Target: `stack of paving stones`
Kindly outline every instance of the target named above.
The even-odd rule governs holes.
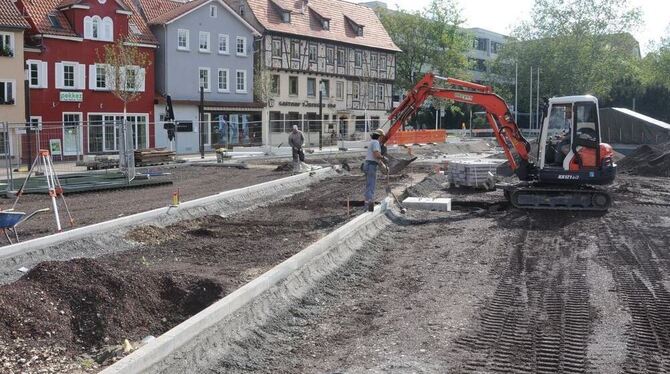
[[[497,160],[464,160],[462,161],[452,161],[448,163],[447,173],[447,177],[450,184],[456,187],[471,187],[478,188],[493,189],[495,184],[496,169],[500,165],[501,161]]]

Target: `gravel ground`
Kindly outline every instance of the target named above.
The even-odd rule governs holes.
[[[670,372],[670,297],[668,277],[670,273],[670,210],[667,206],[670,187],[666,179],[629,178],[623,175],[615,186],[615,205],[607,214],[525,212],[506,208],[504,203],[484,205],[475,201],[449,214],[415,213],[391,226],[388,232],[373,240],[351,260],[285,314],[280,315],[238,344],[246,354],[221,357],[210,369],[222,373],[349,373],[520,372],[557,373]]]
[[[170,203],[172,195],[178,188],[183,202],[225,191],[248,186],[288,176],[290,173],[274,171],[270,168],[258,168],[242,169],[211,167],[207,168],[185,165],[164,168],[163,170],[172,174],[168,177],[173,181],[173,185],[167,185],[143,188],[71,194],[65,196],[69,209],[77,227],[88,225],[128,215],[166,206]],[[22,241],[55,233],[56,227],[52,212],[38,214],[18,227],[19,236]],[[48,195],[30,195],[22,195],[15,210],[29,212],[52,206]],[[59,205],[62,225],[65,231],[70,228],[65,216],[65,210]],[[4,208],[10,208],[14,202],[13,198],[0,201]]]

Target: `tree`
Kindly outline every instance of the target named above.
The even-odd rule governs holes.
[[[119,148],[120,162],[120,167],[126,174],[129,181],[134,178],[134,159],[132,140],[127,122],[127,108],[128,104],[137,100],[145,91],[145,83],[146,69],[151,65],[150,55],[133,45],[126,38],[119,38],[115,43],[105,45],[101,55],[98,49],[98,62],[104,70],[105,84],[111,89],[111,93],[123,103],[123,122],[121,126],[121,132]]]
[[[462,77],[466,74],[468,63],[465,53],[471,45],[471,39],[467,33],[462,30],[463,18],[455,0],[434,0],[422,11],[409,12],[402,10],[390,10],[382,9],[378,10],[380,20],[395,43],[403,51],[396,57],[396,87],[402,90],[410,89],[424,72],[431,70],[443,75]]]
[[[545,96],[585,94],[593,94],[604,100],[608,99],[615,81],[626,79],[635,79],[639,73],[638,66],[640,59],[639,45],[629,32],[641,23],[640,9],[630,7],[628,0],[535,0],[530,20],[524,22],[514,29],[511,40],[503,48],[493,70],[498,71],[506,82],[514,82],[514,68],[518,64],[519,75],[519,109],[528,108],[530,68],[540,69],[540,95]],[[536,94],[535,87],[532,94]]]
[[[641,71],[643,82],[649,85],[660,84],[670,89],[670,26],[666,33],[667,35],[654,45],[652,50],[646,55],[642,62]]]
[[[258,58],[255,64],[254,75],[254,96],[256,100],[260,100],[264,104],[262,116],[264,118],[268,121],[268,127],[267,131],[263,130],[262,133],[263,135],[262,144],[269,144],[269,134],[272,130],[272,123],[269,122],[270,114],[270,101],[273,95],[273,91],[279,88],[272,87],[275,83],[271,72],[263,66],[261,58]]]

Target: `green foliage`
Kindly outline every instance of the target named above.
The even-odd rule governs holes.
[[[434,0],[422,11],[410,12],[402,10],[379,10],[379,17],[391,37],[402,52],[398,54],[396,61],[396,86],[404,91],[411,88],[424,73],[431,70],[443,75],[462,77],[466,72],[468,62],[464,54],[469,48],[471,44],[471,39],[460,27],[464,21],[461,16],[461,12],[455,0]]]
[[[519,75],[519,106],[521,110],[528,108],[530,68],[540,68],[540,96],[550,96],[592,94],[602,99],[608,99],[614,83],[618,80],[635,77],[638,73],[640,57],[638,42],[628,33],[641,23],[640,9],[630,7],[627,0],[535,0],[530,20],[523,23],[513,31],[513,39],[504,46],[492,69],[500,74],[502,83],[509,87],[514,81],[514,67],[518,63]],[[533,86],[533,96],[537,92]]]
[[[648,85],[659,84],[664,86],[670,89],[670,36],[662,38],[653,50],[646,55],[642,62],[641,70],[641,74],[643,82]]]

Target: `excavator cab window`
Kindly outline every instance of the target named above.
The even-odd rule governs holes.
[[[571,128],[572,120],[572,104],[558,104],[552,106],[551,112],[549,115],[548,136],[559,135],[563,133],[569,133]]]
[[[598,146],[598,128],[597,123],[598,119],[597,106],[594,102],[582,102],[575,105],[576,110],[575,117],[575,140],[583,146],[594,148]]]
[[[545,156],[545,163],[558,166],[562,165],[563,160],[570,150],[573,119],[573,105],[570,103],[566,104],[553,104],[549,116],[549,121],[547,131],[547,140]]]

